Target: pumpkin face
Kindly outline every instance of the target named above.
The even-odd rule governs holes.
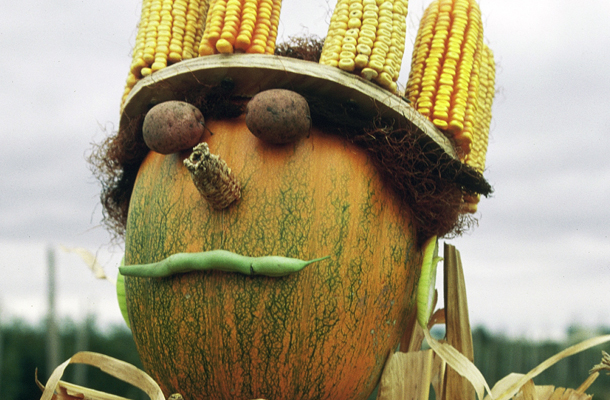
[[[131,199],[126,235],[126,265],[156,262],[174,253],[223,249],[249,256],[278,255],[306,260],[330,255],[329,259],[311,265],[297,273],[280,279],[221,272],[192,272],[167,278],[126,278],[126,297],[132,331],[143,365],[167,395],[178,392],[188,399],[366,399],[376,386],[388,355],[395,350],[409,317],[414,310],[414,297],[421,259],[409,210],[399,208],[399,201],[384,185],[364,151],[343,139],[315,129],[299,142],[279,146],[265,143],[249,132],[242,118],[233,120],[207,121],[204,139],[209,145],[210,151],[224,159],[242,184],[242,198],[224,211],[213,210],[198,193],[183,163],[186,154],[162,155],[151,151],[140,168]]]

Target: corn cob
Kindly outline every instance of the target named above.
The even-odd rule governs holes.
[[[495,94],[495,64],[492,51],[486,44],[483,48],[480,72],[479,77],[479,87],[474,124],[474,135],[470,153],[465,156],[465,163],[471,166],[483,174],[485,167],[485,163],[491,119],[491,110],[493,101]]]
[[[399,75],[405,44],[408,0],[339,0],[332,15],[327,36],[323,48],[320,60],[321,64],[337,67],[346,71],[356,73],[368,80],[373,80],[381,86],[395,92]]]
[[[144,0],[133,54],[122,102],[124,102],[131,90],[140,79],[154,72],[179,61],[197,56],[195,46],[199,44],[202,35],[204,19],[208,8],[208,0]]]
[[[210,0],[210,10],[208,14],[202,38],[199,45],[199,56],[221,53],[226,54],[237,52],[268,54],[274,54],[281,4],[281,0]]]
[[[183,163],[190,173],[193,181],[199,192],[214,209],[221,210],[226,208],[241,197],[241,185],[234,174],[224,161],[217,155],[210,153],[208,145],[205,141],[194,147],[190,157],[184,160]]]
[[[483,50],[483,32],[480,9],[475,0],[434,0],[424,12],[414,46],[411,69],[405,95],[419,112],[424,115],[438,127],[451,135],[464,155],[469,154],[473,138],[479,88],[479,75]]]
[[[465,163],[476,169],[478,172],[483,173],[485,167],[485,163],[491,119],[492,116],[491,111],[493,101],[495,94],[495,64],[492,52],[487,45],[484,45],[479,78],[479,88],[474,125],[474,135],[470,153],[465,156]],[[463,195],[462,213],[475,213],[480,199],[480,195]]]

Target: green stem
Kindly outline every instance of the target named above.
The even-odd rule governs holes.
[[[119,270],[122,275],[126,276],[149,277],[166,277],[175,274],[196,271],[214,270],[240,273],[246,275],[261,275],[273,277],[285,276],[299,271],[311,264],[329,258],[330,256],[315,259],[308,261],[292,258],[277,256],[249,257],[224,250],[214,250],[198,253],[180,253],[174,254],[158,262],[148,264],[130,265],[121,266]]]

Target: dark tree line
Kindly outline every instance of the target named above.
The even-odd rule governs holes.
[[[52,372],[47,370],[45,346],[45,323],[33,327],[21,321],[15,321],[1,327],[2,355],[0,366],[0,400],[35,400],[41,398],[41,391],[35,383],[35,372],[38,368],[38,379],[44,384]],[[88,319],[84,324],[78,325],[70,321],[61,321],[60,344],[61,363],[79,351],[86,350],[105,354],[133,364],[142,369],[130,331],[125,326],[114,326],[103,330],[96,326],[94,319]],[[62,380],[136,400],[149,398],[138,389],[101,371],[97,368],[85,365],[71,364],[66,368]]]

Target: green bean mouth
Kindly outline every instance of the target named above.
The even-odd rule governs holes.
[[[289,275],[300,271],[309,265],[331,258],[327,256],[307,261],[281,256],[272,256],[252,257],[240,255],[226,250],[213,250],[197,253],[176,253],[160,261],[146,264],[124,265],[119,267],[120,274],[126,276],[155,278],[172,276],[172,275],[194,271],[207,271],[212,270],[238,273],[251,276],[255,275],[273,277],[280,277]]]

